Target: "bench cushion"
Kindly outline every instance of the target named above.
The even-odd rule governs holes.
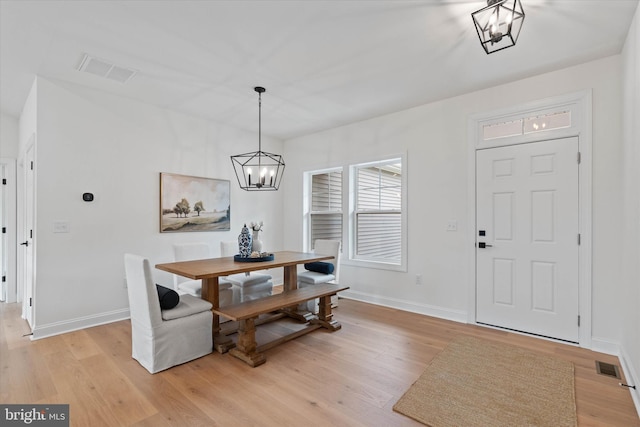
[[[271,280],[273,276],[266,274],[254,273],[247,275],[244,273],[239,273],[224,277],[225,279],[234,285],[243,287],[247,287],[266,282]]]
[[[212,310],[212,304],[207,301],[201,299],[190,295],[182,295],[178,304],[175,308],[168,310],[161,310],[163,320],[170,320],[184,317],[202,312]]]
[[[310,271],[305,271],[297,274],[298,282],[301,283],[313,284],[326,283],[335,280],[335,276],[332,274],[326,274]]]
[[[178,285],[178,290],[183,292],[196,297],[201,297],[202,291],[202,284],[201,280],[190,280],[182,282]],[[230,282],[219,279],[219,290],[229,289],[233,286]]]

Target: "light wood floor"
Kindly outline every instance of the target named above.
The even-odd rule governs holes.
[[[617,358],[566,345],[496,330],[453,322],[342,299],[335,313],[343,328],[333,333],[320,330],[268,350],[266,364],[254,369],[231,356],[216,353],[154,375],[150,374],[131,358],[130,321],[122,321],[36,341],[21,336],[29,331],[26,324],[20,317],[18,304],[0,304],[0,402],[42,404],[69,403],[71,426],[394,426],[420,426],[420,424],[394,412],[391,407],[420,375],[433,357],[457,335],[472,335],[511,344],[571,361],[575,364],[577,410],[580,426],[640,426],[640,422],[628,391],[618,386],[618,380],[596,374],[595,360],[618,364]],[[263,340],[288,325],[276,322],[259,329]]]

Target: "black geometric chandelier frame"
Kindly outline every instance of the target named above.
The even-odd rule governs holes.
[[[255,87],[254,90],[258,93],[259,115],[259,122],[258,137],[259,147],[258,151],[230,156],[240,188],[247,191],[277,191],[280,185],[285,167],[285,164],[281,155],[265,152],[261,148],[261,95],[267,90],[262,87]]]
[[[525,16],[522,6],[521,0],[487,0],[487,6],[473,13],[472,18],[482,46],[486,53],[489,54],[502,50],[515,45],[519,36]]]

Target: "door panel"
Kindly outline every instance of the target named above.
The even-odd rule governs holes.
[[[487,244],[483,249],[479,244],[476,250],[477,272],[476,285],[478,322],[574,342],[578,342],[578,233],[579,227],[577,137],[480,150],[476,154],[477,189],[476,212],[478,236],[477,241]]]
[[[35,213],[35,186],[34,171],[33,167],[35,158],[35,145],[32,144],[26,152],[24,167],[24,180],[25,190],[24,201],[25,205],[24,212],[24,223],[22,243],[22,247],[24,251],[24,283],[23,315],[32,329],[34,322],[33,316],[35,300],[34,291],[34,241],[33,236]]]

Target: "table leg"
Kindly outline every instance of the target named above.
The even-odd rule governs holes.
[[[255,336],[256,332],[255,325],[255,318],[251,318],[240,321],[238,332],[238,342],[236,348],[230,349],[230,354],[240,359],[254,368],[266,362],[266,357],[261,353],[257,353],[257,344]]]
[[[284,275],[283,292],[285,292],[297,289],[297,265],[284,266]],[[287,308],[281,310],[281,312],[286,314],[287,316],[306,323],[315,318],[314,314],[307,310],[299,310],[296,306]]]
[[[289,265],[284,267],[284,276],[283,291],[288,291],[292,290],[297,289],[297,265]]]
[[[333,319],[331,299],[331,296],[325,296],[320,298],[319,305],[318,318],[311,321],[312,324],[319,324],[325,328],[334,331],[341,329],[341,324]]]
[[[213,348],[220,353],[224,353],[236,346],[231,339],[225,335],[221,333],[219,315],[214,312],[213,317],[212,331],[213,339]],[[202,298],[210,302],[213,306],[213,308],[219,308],[219,282],[218,277],[211,277],[213,278],[202,279]]]

